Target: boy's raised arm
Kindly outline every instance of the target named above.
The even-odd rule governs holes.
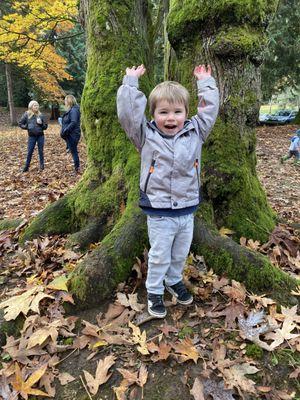
[[[196,127],[199,134],[202,138],[204,142],[209,134],[216,120],[218,114],[219,106],[219,93],[215,80],[211,75],[211,67],[208,65],[207,69],[204,65],[200,65],[195,67],[193,73],[197,80],[197,86],[199,102],[198,104],[197,113],[192,119]]]
[[[139,151],[140,151],[144,143],[144,128],[146,121],[145,114],[144,114],[147,102],[145,95],[138,89],[138,78],[144,74],[146,70],[143,64],[137,67],[126,68],[126,74],[123,79],[123,83],[118,90],[117,95],[117,106],[118,118],[127,135]]]

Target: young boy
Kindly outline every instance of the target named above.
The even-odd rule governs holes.
[[[296,132],[296,136],[295,134],[291,139],[291,143],[289,149],[289,153],[286,155],[281,157],[281,163],[293,157],[294,155],[296,165],[300,165],[300,130],[299,128]]]
[[[193,298],[182,281],[183,268],[189,251],[193,235],[194,214],[200,202],[200,165],[202,144],[210,133],[217,117],[219,102],[219,94],[209,66],[200,65],[195,67],[194,74],[197,80],[199,103],[197,115],[188,120],[189,92],[177,82],[168,81],[157,85],[152,91],[149,98],[150,112],[155,120],[147,121],[144,114],[147,102],[145,95],[138,88],[138,80],[146,71],[144,65],[126,69],[126,74],[117,95],[117,104],[119,121],[130,139],[141,154],[140,197],[140,206],[146,214],[150,247],[146,285],[148,296],[148,313],[158,318],[165,318],[166,312],[163,297],[165,289],[177,298],[177,302],[184,305],[192,304]]]

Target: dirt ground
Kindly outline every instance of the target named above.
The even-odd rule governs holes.
[[[92,338],[88,346],[80,349],[74,345],[73,339],[59,336],[60,344],[73,343],[69,349],[60,355],[61,359],[58,366],[51,371],[57,376],[66,371],[76,379],[67,385],[61,385],[56,378],[54,382],[56,400],[114,400],[178,400],[209,400],[256,399],[269,400],[300,399],[300,342],[295,338],[286,341],[275,351],[264,351],[240,336],[239,326],[233,320],[242,306],[246,316],[262,310],[282,322],[285,310],[271,303],[264,306],[268,299],[259,298],[254,299],[237,283],[224,283],[210,271],[200,276],[190,263],[188,277],[198,288],[193,305],[186,307],[175,305],[167,295],[168,315],[164,320],[152,320],[140,323],[136,315],[132,321],[146,336],[146,344],[153,347],[163,344],[170,346],[170,354],[164,361],[162,351],[155,350],[149,355],[141,354],[135,347],[111,343],[94,348]],[[27,174],[20,172],[26,156],[26,133],[17,128],[8,128],[5,113],[0,114],[0,144],[2,151],[0,157],[0,218],[31,218],[48,204],[61,196],[77,183],[80,177],[73,174],[72,160],[59,136],[59,125],[55,122],[51,122],[46,133],[45,156],[45,169],[41,174],[38,170],[38,160],[35,152],[30,170]],[[258,127],[257,132],[257,168],[259,177],[266,191],[270,204],[282,220],[300,224],[300,168],[295,166],[291,160],[282,166],[279,160],[281,155],[286,153],[295,126],[278,127]],[[11,266],[1,265],[0,273],[11,280],[16,287],[24,285],[34,274],[38,275],[34,268],[41,265],[37,259],[39,242],[29,244],[31,249],[24,250],[11,243],[9,258],[4,255],[3,260],[11,260]],[[112,374],[108,381],[101,386],[97,394],[92,396],[84,378],[84,369],[95,376],[96,363],[110,355],[115,355],[115,364],[111,370]],[[82,338],[84,321],[101,326],[101,320],[115,299],[116,293],[111,298],[96,309],[84,311],[77,315],[80,319],[73,331],[78,339]],[[123,371],[140,371],[144,365],[147,370],[146,385],[138,384],[138,374],[125,393],[115,390],[121,387],[123,381],[132,379]],[[118,291],[128,295],[133,293],[136,282],[136,271]],[[146,305],[146,296],[143,281],[137,289],[138,304]],[[62,256],[64,249],[49,250],[47,262],[53,266],[58,253]],[[13,252],[23,252],[25,259],[21,273]],[[83,171],[86,163],[86,146],[81,142],[79,149]],[[198,397],[192,389],[200,376],[202,388],[197,390]],[[196,346],[198,359],[193,361],[192,349]],[[7,349],[2,352],[2,362],[7,361]],[[1,295],[6,295],[0,280]],[[224,383],[232,385],[232,389],[224,388]],[[48,397],[38,396],[29,399],[45,399]],[[43,273],[47,280],[52,272]],[[35,267],[30,264],[35,258]],[[32,358],[37,365],[39,359]],[[68,265],[64,259],[61,265]],[[12,267],[12,273],[5,272]],[[299,324],[298,316],[293,316]],[[265,342],[270,344],[273,338]],[[257,369],[255,375],[251,369]]]

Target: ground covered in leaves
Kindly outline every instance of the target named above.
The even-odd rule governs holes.
[[[300,316],[296,307],[283,307],[267,297],[248,293],[242,284],[215,275],[212,270],[207,270],[203,257],[190,254],[185,271],[185,280],[196,301],[189,307],[178,306],[175,300],[166,295],[167,317],[162,320],[151,319],[145,311],[146,297],[144,286],[147,264],[147,254],[133,266],[131,277],[117,288],[111,299],[96,310],[67,314],[62,304],[72,306],[73,300],[67,289],[67,277],[85,255],[64,247],[66,238],[57,236],[39,238],[20,246],[17,241],[23,225],[15,229],[0,232],[0,308],[3,314],[2,322],[24,323],[20,337],[8,331],[5,345],[3,336],[0,377],[0,399],[44,399],[113,400],[174,400],[180,398],[188,400],[203,400],[262,399],[271,400],[300,399]],[[4,129],[0,137],[5,144],[0,166],[2,217],[21,217],[26,220],[65,192],[76,183],[77,177],[72,175],[72,163],[58,134],[58,125],[52,124],[47,132],[48,159],[45,172],[38,174],[36,159],[29,174],[19,173],[26,151],[26,135],[17,129]],[[281,166],[278,158],[288,148],[289,126],[258,129],[258,166],[260,178],[266,188],[269,200],[273,207],[285,221],[299,223],[299,170],[291,162]],[[264,244],[241,238],[241,244],[268,255],[274,264],[296,277],[300,275],[299,230],[280,223],[271,235],[268,242]],[[80,149],[82,160],[85,153],[83,144]],[[292,294],[300,296],[300,289]]]
[[[8,117],[6,112],[0,108],[0,145],[1,149],[0,156],[0,219],[5,218],[22,218],[27,219],[33,216],[44,208],[48,203],[56,200],[67,192],[79,180],[80,176],[74,174],[73,162],[70,153],[67,153],[65,143],[59,136],[60,129],[57,121],[50,121],[48,128],[45,132],[45,144],[44,148],[45,164],[45,171],[39,172],[39,165],[37,147],[35,150],[32,159],[30,169],[28,173],[21,173],[25,163],[27,151],[27,131],[21,129],[17,127],[10,127],[8,124]],[[83,170],[85,166],[86,155],[84,142],[82,140],[79,145],[79,154]],[[21,116],[24,110],[18,109],[18,115]]]

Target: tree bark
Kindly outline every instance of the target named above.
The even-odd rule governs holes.
[[[11,72],[11,65],[9,64],[5,64],[6,79],[7,85],[7,90],[8,104],[10,116],[10,121],[12,126],[17,126],[17,118],[14,105],[13,94],[13,88]]]
[[[203,1],[182,4],[180,0],[173,0],[168,19],[168,31],[171,44],[176,53],[177,62],[169,72],[169,78],[179,80],[192,91],[191,76],[194,66],[201,63],[211,64],[220,92],[220,109],[218,121],[203,150],[203,165],[202,174],[203,196],[211,205],[215,223],[218,228],[224,226],[233,230],[237,239],[244,236],[265,241],[275,224],[275,216],[268,205],[265,194],[257,178],[255,147],[256,143],[255,128],[259,110],[260,90],[260,65],[262,61],[262,46],[265,42],[265,29],[269,18],[276,9],[277,1],[262,1],[259,6],[254,2],[214,2],[210,7]]]
[[[153,85],[153,47],[155,43],[149,5],[146,0],[112,1],[82,0],[82,7],[85,11],[85,23],[87,34],[88,69],[82,101],[82,122],[88,157],[87,168],[79,184],[64,197],[48,207],[34,219],[23,235],[23,241],[39,234],[70,233],[69,243],[85,248],[92,242],[100,242],[99,246],[88,255],[71,276],[70,289],[77,299],[77,304],[83,308],[98,303],[108,296],[117,283],[125,279],[129,272],[136,256],[140,256],[147,241],[145,219],[137,206],[139,181],[139,155],[120,128],[117,120],[115,102],[117,89],[121,82],[126,66],[146,64],[148,74],[141,79],[142,90],[147,94]],[[177,58],[167,63],[172,67],[168,75],[177,79],[193,91],[191,78],[194,65],[205,62],[211,63],[221,91],[221,108],[219,120],[204,149],[203,188],[206,201],[201,206],[194,241],[194,248],[204,253],[210,267],[245,281],[250,287],[259,291],[265,290],[264,279],[270,273],[269,290],[286,297],[291,289],[296,287],[296,282],[283,274],[275,274],[274,269],[266,259],[245,249],[239,250],[239,245],[223,240],[217,233],[217,227],[224,226],[234,229],[237,237],[243,236],[264,240],[274,225],[274,215],[268,206],[265,195],[256,176],[255,140],[254,125],[258,108],[257,94],[259,90],[259,39],[263,38],[263,12],[253,7],[252,14],[255,25],[238,26],[247,17],[243,5],[231,10],[219,1],[200,7],[206,18],[190,3],[173,0],[169,20],[169,38]],[[256,23],[259,27],[259,33],[254,30]],[[254,283],[253,270],[258,276]],[[221,257],[214,257],[217,252]]]

